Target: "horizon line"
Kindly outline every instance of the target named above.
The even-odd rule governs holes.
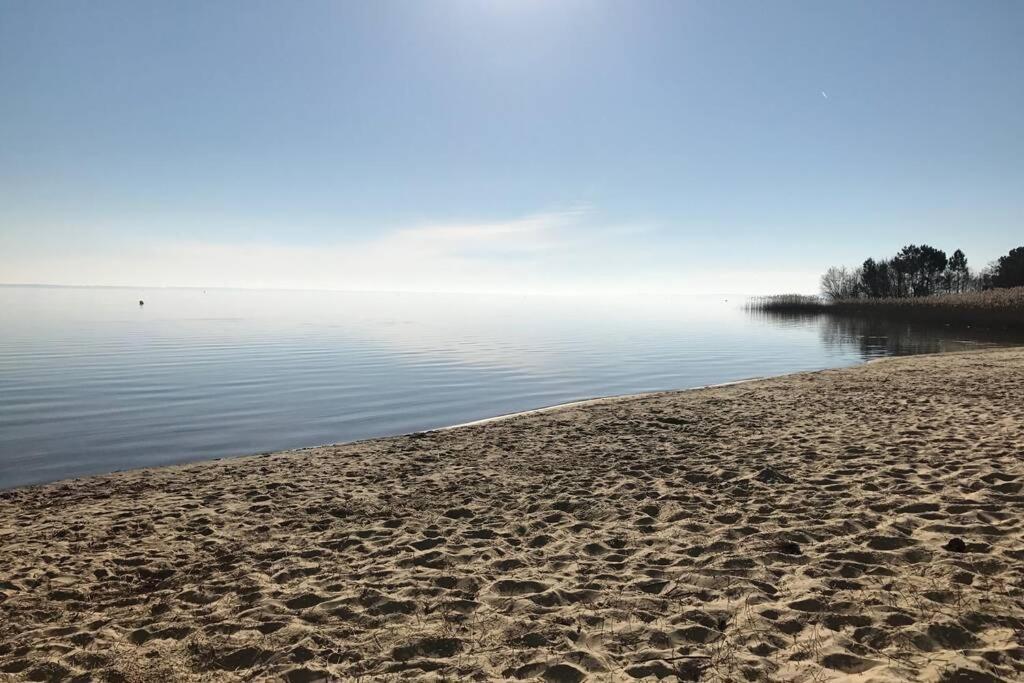
[[[109,285],[0,282],[0,288],[69,289],[149,289],[172,290],[199,290],[269,292],[317,292],[391,294],[434,294],[524,296],[553,296],[626,295],[690,296],[694,295],[755,297],[763,295],[728,290],[699,292],[675,291],[628,290],[618,291],[613,290],[571,291],[545,290],[454,290],[382,289],[319,288],[309,287],[255,287],[233,286],[169,285]]]

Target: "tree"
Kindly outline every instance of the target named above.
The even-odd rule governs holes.
[[[893,296],[900,297],[904,297],[909,295],[910,289],[909,282],[913,266],[910,255],[906,246],[902,251],[890,261],[890,267],[893,274],[892,278],[893,282]]]
[[[1010,250],[1008,254],[1000,257],[992,267],[992,286],[1002,288],[1024,286],[1024,245]]]
[[[947,269],[948,260],[944,251],[925,245],[921,245],[921,269],[920,278],[921,284],[919,296],[928,296],[935,292],[940,281],[941,274]]]
[[[956,249],[949,258],[944,251],[925,244],[920,245],[910,244],[902,247],[892,259],[867,258],[859,269],[851,270],[844,267],[832,267],[821,278],[822,293],[829,299],[904,297],[916,297],[929,296],[938,292],[961,292],[998,287],[1024,286],[1024,246],[1018,247],[977,273],[972,273],[968,266],[967,258],[962,250]]]
[[[859,283],[861,275],[859,271],[851,271],[844,267],[830,267],[821,278],[821,290],[826,297],[832,300],[848,299],[857,297],[859,293]]]
[[[872,298],[888,297],[893,295],[893,272],[889,261],[884,259],[879,261],[869,258],[863,264],[860,270],[860,290],[866,296]]]
[[[927,245],[916,246],[912,244],[903,247],[892,262],[897,271],[899,295],[904,296],[928,296],[934,292],[939,281],[939,275],[946,269],[947,259],[945,252]]]
[[[949,285],[946,290],[950,291],[961,292],[966,290],[970,277],[966,257],[960,249],[956,249],[950,258],[948,264],[947,271],[949,275]]]

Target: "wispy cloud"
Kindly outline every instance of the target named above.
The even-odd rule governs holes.
[[[693,258],[689,244],[665,242],[665,233],[652,225],[608,223],[594,207],[576,206],[569,209],[541,212],[501,221],[427,223],[393,229],[368,240],[339,242],[319,245],[284,245],[277,243],[175,241],[109,245],[52,247],[32,253],[7,254],[0,270],[0,281],[61,284],[432,291],[547,292],[724,292],[813,291],[817,279],[814,273],[725,271],[721,267]]]
[[[139,285],[438,290],[487,289],[511,289],[536,280],[536,260],[572,246],[579,237],[577,230],[591,210],[583,206],[564,210],[537,213],[505,221],[424,224],[387,231],[370,240],[339,242],[315,246],[244,242],[223,243],[188,241],[119,245],[117,249],[96,247],[86,250],[48,251],[22,256],[5,265],[5,282],[42,282],[58,284]]]
[[[475,253],[478,249],[484,249],[493,254],[507,253],[512,254],[547,251],[568,246],[572,238],[564,232],[585,218],[589,210],[583,206],[568,210],[540,213],[508,221],[455,224],[428,224],[416,227],[401,229],[367,245],[396,250],[402,252],[412,250],[450,257]]]

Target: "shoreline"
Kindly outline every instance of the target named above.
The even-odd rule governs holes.
[[[464,427],[476,426],[530,415],[554,412],[564,409],[650,397],[688,392],[728,386],[810,372],[822,372],[831,368],[821,370],[801,371],[772,376],[760,376],[725,382],[680,389],[660,390],[627,394],[610,395],[576,400],[488,417],[447,426],[396,436],[407,436],[411,434],[435,432],[452,430]]]
[[[255,451],[196,460],[191,459],[159,465],[151,465],[69,477],[42,482],[0,487],[0,500],[6,492],[36,487],[42,487],[64,483],[150,470],[183,467],[208,463],[259,457],[287,453],[297,453],[327,448],[351,446],[384,440],[413,437],[419,435],[481,425],[536,414],[543,414],[569,408],[649,397],[682,393],[791,376],[853,367],[886,359],[886,357],[864,361],[855,365],[759,376],[681,389],[671,389],[625,394],[616,394],[580,399],[481,418],[474,420],[415,431],[346,441],[330,442],[271,451]],[[916,354],[921,355],[939,355],[935,354]]]
[[[772,680],[1013,680],[1024,676],[1024,591],[1017,568],[1024,559],[1024,348],[1001,348],[915,356],[692,389],[578,401],[407,435],[112,473],[0,491],[0,678],[66,680],[89,674],[100,680],[325,680],[417,678],[567,680],[768,678]]]
[[[680,389],[667,389],[625,394],[615,394],[579,399],[452,424],[415,431],[343,441],[329,442],[270,451],[250,451],[195,460],[189,459],[163,464],[143,466],[69,477],[41,482],[0,487],[0,500],[6,492],[23,489],[142,471],[181,467],[205,463],[267,456],[280,453],[295,453],[333,447],[351,446],[382,440],[411,437],[416,435],[439,432],[480,425],[537,414],[549,413],[564,409],[589,405],[698,391],[728,386],[852,368],[914,356],[937,356],[953,354],[980,353],[990,350],[1017,348],[1013,346],[987,346],[977,349],[887,356],[862,360],[852,365],[822,368],[811,370],[801,370],[774,375],[764,375]]]
[[[455,424],[396,434],[290,448],[274,451],[256,451],[197,460],[191,460],[123,469],[0,488],[0,499],[8,492],[29,488],[50,486],[65,483],[144,471],[183,467],[208,463],[269,456],[279,454],[304,452],[327,448],[351,446],[398,438],[414,438],[418,435],[454,430],[464,427],[472,427],[537,414],[544,414],[570,408],[697,391],[805,374],[850,368],[899,357],[895,356],[865,360],[855,365],[791,372],[778,375],[765,375],[681,389],[671,389],[625,394],[615,394],[575,400],[492,416]],[[917,355],[942,355],[938,354],[916,354]]]

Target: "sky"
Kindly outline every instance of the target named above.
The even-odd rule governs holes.
[[[420,2],[124,1],[0,0],[0,283],[534,292],[642,291],[767,293],[815,291],[824,268],[890,255],[909,242],[965,251],[971,266],[981,267],[1024,241],[1024,4],[1015,0],[872,2],[435,0]]]

